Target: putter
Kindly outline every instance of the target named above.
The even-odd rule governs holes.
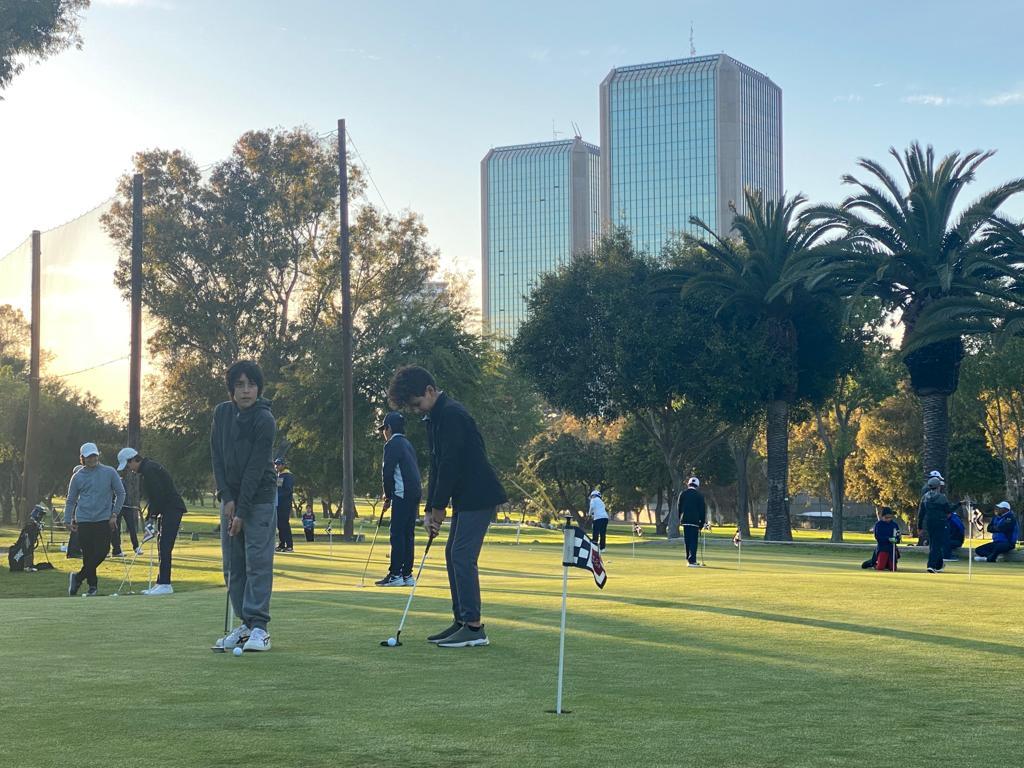
[[[227,575],[226,596],[224,620],[224,632],[223,637],[226,637],[230,630],[231,605],[230,600],[230,593],[232,573],[232,561],[230,549],[230,536],[229,538],[228,567]],[[210,648],[214,653],[225,653],[226,649],[222,647],[218,647],[215,645]]]
[[[701,529],[701,550],[700,559],[701,567],[705,567],[706,540],[706,527]]]
[[[365,585],[365,577],[372,555],[373,550],[377,536],[381,527],[384,514],[390,507],[390,501],[386,501],[378,518],[367,559],[364,569],[361,576],[360,582],[358,586],[362,589]]]
[[[128,594],[133,594],[131,578],[130,579],[131,570],[135,563],[139,553],[133,551],[132,559],[126,563],[125,572],[121,581],[116,591],[111,594],[111,596],[120,596],[122,588],[123,588],[126,581],[128,582]]]
[[[432,542],[436,538],[436,534],[432,534],[428,539],[417,573],[416,579],[412,588],[395,636],[395,645],[391,646],[387,640],[381,641],[380,645],[384,647],[394,647],[401,646],[400,636],[421,576]]]

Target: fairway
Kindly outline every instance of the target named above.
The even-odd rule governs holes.
[[[428,645],[423,638],[451,622],[442,547],[432,549],[403,634],[403,648],[380,648],[379,642],[394,633],[409,590],[357,587],[369,545],[311,544],[297,540],[295,555],[276,557],[271,652],[236,658],[208,650],[222,630],[224,607],[216,539],[181,540],[176,550],[175,596],[66,597],[66,560],[54,558],[60,573],[0,574],[0,596],[50,590],[53,598],[13,597],[0,601],[6,631],[0,653],[6,686],[0,740],[21,766],[483,766],[929,766],[1011,762],[1019,747],[1022,645],[1021,565],[977,563],[970,583],[966,561],[950,564],[945,575],[926,575],[922,555],[907,555],[901,574],[860,570],[866,550],[745,545],[739,572],[734,548],[724,539],[708,545],[706,570],[682,568],[682,548],[655,539],[637,545],[635,558],[623,528],[609,538],[607,588],[599,591],[587,571],[571,571],[564,705],[572,714],[553,716],[561,593],[560,532],[524,528],[518,546],[513,529],[492,529],[480,558],[485,620],[492,645],[451,651]],[[100,594],[114,591],[123,567],[108,560],[100,574]],[[385,571],[386,531],[382,531],[366,583]],[[140,557],[135,576],[145,584],[147,562]]]

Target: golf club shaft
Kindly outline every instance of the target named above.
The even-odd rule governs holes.
[[[226,636],[230,631],[230,627],[229,623],[231,606],[230,605],[230,594],[232,574],[232,570],[231,566],[232,560],[230,548],[231,546],[231,541],[229,536],[228,543],[228,557],[227,580],[226,599],[224,623],[224,635]]]
[[[395,637],[397,641],[403,628],[414,596],[431,546],[435,536],[431,535],[428,539],[417,573],[416,578],[408,599]]]
[[[377,522],[371,542],[371,546],[368,555],[360,581],[360,588],[365,584],[365,577],[371,558],[376,539],[380,529],[385,511],[390,507],[386,503],[382,508],[381,512],[378,518]]]

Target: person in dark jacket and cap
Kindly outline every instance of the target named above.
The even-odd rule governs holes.
[[[945,548],[949,513],[955,508],[941,491],[943,481],[940,476],[933,475],[928,478],[925,492],[920,503],[917,524],[918,533],[927,532],[929,547],[927,569],[929,573],[941,573],[944,567],[943,558]]]
[[[241,624],[215,643],[215,649],[229,652],[240,646],[245,651],[265,651],[271,648],[270,636],[267,630],[273,579],[276,473],[272,463],[276,424],[268,402],[262,398],[264,380],[262,371],[255,362],[244,360],[235,363],[228,369],[225,379],[230,400],[215,407],[211,435],[211,450],[214,476],[221,505],[221,538],[224,576],[235,615],[241,619]]]
[[[294,477],[288,468],[284,457],[279,457],[274,460],[274,467],[277,474],[276,480],[277,486],[276,511],[279,543],[275,550],[277,552],[292,553],[294,549],[293,535],[290,525],[294,495]]]
[[[400,412],[389,412],[378,427],[385,440],[382,465],[382,482],[385,507],[391,509],[390,537],[391,555],[389,572],[375,584],[383,587],[412,586],[416,583],[412,573],[414,554],[415,526],[422,493],[421,480],[415,449],[405,435],[405,418]]]
[[[127,470],[140,475],[142,480],[142,490],[149,502],[149,519],[159,519],[159,572],[156,585],[143,591],[143,595],[154,596],[173,594],[171,577],[172,552],[183,516],[186,512],[186,506],[168,471],[158,462],[140,455],[136,448],[124,447],[118,454],[118,472]]]
[[[993,520],[988,524],[988,529],[992,534],[992,541],[979,547],[976,551],[975,561],[982,561],[995,562],[1000,554],[1004,555],[1015,548],[1020,534],[1019,524],[1008,501],[1002,501],[995,507]]]
[[[700,484],[699,478],[691,477],[688,482],[687,487],[678,498],[678,511],[683,530],[688,567],[701,567],[697,561],[699,537],[700,531],[707,523],[707,513],[705,499],[699,490]]]
[[[425,527],[431,537],[436,536],[446,516],[446,509],[450,502],[453,508],[450,532],[445,550],[454,618],[453,625],[427,639],[440,647],[455,648],[488,645],[489,641],[482,622],[478,564],[478,559],[485,535],[499,505],[508,499],[487,454],[483,439],[474,420],[465,407],[440,390],[431,374],[420,366],[407,366],[397,370],[389,386],[388,398],[396,408],[405,407],[424,414],[430,451],[430,471],[426,501]]]

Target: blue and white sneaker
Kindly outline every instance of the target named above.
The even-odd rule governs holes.
[[[243,646],[243,651],[247,652],[254,651],[267,651],[271,649],[271,642],[269,634],[263,629],[258,627],[252,629],[248,639]]]

